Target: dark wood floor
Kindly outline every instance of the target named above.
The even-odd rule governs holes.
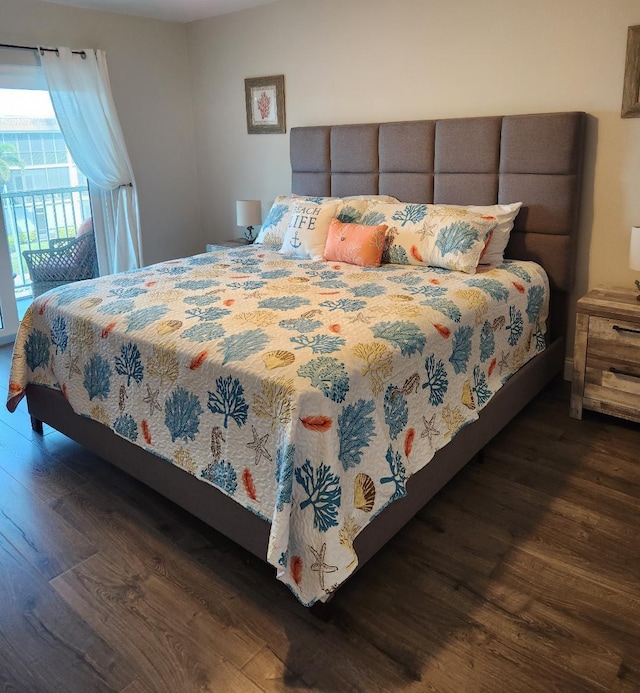
[[[568,419],[568,387],[558,382],[537,399],[488,447],[483,463],[472,462],[380,553],[336,594],[333,618],[326,624],[312,617],[274,577],[274,571],[165,500],[47,427],[43,438],[31,432],[24,404],[12,415],[0,408],[0,690],[12,691],[81,693],[99,691],[179,693],[183,691],[382,691],[507,692],[640,691],[640,427],[589,413],[582,422]],[[9,348],[0,348],[0,382],[8,383]]]

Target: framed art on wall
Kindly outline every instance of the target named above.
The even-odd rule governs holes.
[[[286,132],[284,87],[284,75],[271,76],[245,79],[245,91],[247,126],[248,134],[262,134],[275,133],[280,134]]]
[[[623,118],[636,117],[640,117],[640,25],[629,27],[628,32],[627,49],[623,92],[622,109],[621,115]]]

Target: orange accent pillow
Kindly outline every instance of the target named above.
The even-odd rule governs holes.
[[[324,260],[343,262],[363,266],[376,267],[380,266],[385,243],[387,225],[368,226],[354,223],[344,223],[335,218],[330,223],[324,253]]]

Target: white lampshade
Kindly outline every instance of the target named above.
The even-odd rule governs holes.
[[[251,227],[259,225],[262,223],[261,212],[261,200],[238,200],[236,203],[236,212],[237,224],[238,226]]]
[[[640,227],[634,226],[631,230],[631,235],[629,259],[629,265],[632,270],[640,270]]]

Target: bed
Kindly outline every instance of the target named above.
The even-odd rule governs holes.
[[[384,265],[378,269],[287,258],[266,247],[227,249],[58,289],[35,300],[18,340],[9,395],[11,407],[25,393],[35,430],[47,423],[144,482],[275,567],[277,574],[305,606],[327,601],[348,576],[361,567],[563,367],[568,295],[572,287],[579,205],[585,115],[581,113],[552,114],[297,128],[291,130],[292,193],[315,198],[386,194],[408,203],[465,205],[522,202],[507,251],[510,261],[500,268],[486,267],[468,279],[423,267]],[[479,363],[471,367],[471,334],[478,334]],[[476,329],[457,323],[466,305]],[[417,324],[417,305],[426,306],[427,324]],[[440,396],[445,388],[455,392],[455,406]],[[186,355],[176,359],[172,344],[186,345]],[[538,299],[549,282],[550,304]],[[175,302],[186,304],[186,313],[174,313]],[[429,406],[443,407],[437,419]]]

